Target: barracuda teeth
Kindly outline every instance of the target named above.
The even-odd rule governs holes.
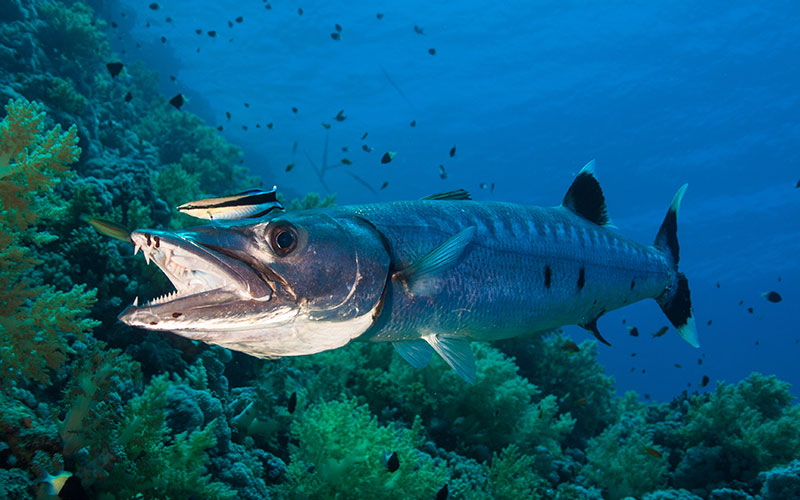
[[[150,261],[150,252],[147,250],[143,250],[144,255],[146,262],[147,265],[149,265]]]
[[[141,244],[137,243],[135,244],[134,255],[133,253],[134,257],[141,249]]]
[[[165,266],[169,266],[171,262],[172,255],[172,251],[171,249],[167,249],[165,253]]]
[[[136,296],[133,302],[133,306],[136,307],[137,307],[139,302],[139,298],[140,297]]]

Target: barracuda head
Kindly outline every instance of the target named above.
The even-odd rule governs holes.
[[[118,318],[126,324],[152,330],[171,331],[188,338],[222,346],[260,357],[273,357],[309,354],[340,347],[367,330],[379,313],[388,277],[389,255],[382,236],[367,222],[352,215],[313,210],[285,214],[255,223],[234,222],[176,231],[137,230],[130,235],[137,250],[141,249],[148,262],[152,260],[166,275],[175,287],[175,291],[146,304],[129,306]]]

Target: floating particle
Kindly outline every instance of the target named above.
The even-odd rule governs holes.
[[[297,395],[296,391],[292,391],[294,392],[290,395],[287,405],[287,409],[288,413],[293,414],[296,408],[297,400]]]
[[[362,135],[360,140],[365,140],[368,135],[368,132],[364,132],[364,134]]]
[[[449,155],[451,158],[455,156],[456,152],[456,147],[455,145],[450,149],[449,154]]]
[[[340,41],[341,39],[341,34],[338,32],[334,32],[330,34],[330,35],[333,40]]]
[[[628,331],[630,336],[637,337],[639,336],[639,332],[637,327],[633,326],[635,327],[628,327]]]
[[[385,16],[384,15],[383,13],[377,13],[376,16],[376,18],[380,20],[381,19]],[[797,182],[800,184],[800,181]]]
[[[223,131],[223,127],[224,126],[220,125],[218,127],[217,125],[217,130],[219,131]]]
[[[106,64],[107,69],[109,73],[112,78],[116,77],[121,71],[123,68],[123,64],[120,62],[111,62]]]
[[[637,353],[636,352],[632,352],[631,355],[631,357],[636,357]]]
[[[176,109],[180,110],[182,106],[185,102],[185,99],[183,95],[179,93],[169,100],[169,103],[175,107]]]
[[[490,188],[490,185],[487,183],[480,183],[479,188],[485,190]]]
[[[241,126],[244,131],[247,131],[248,129],[249,128],[245,125],[243,125]]]
[[[265,7],[265,9],[270,10],[271,10],[271,6],[270,4],[266,4]]]
[[[149,8],[152,10],[158,10],[160,7],[158,3],[157,3],[154,2],[149,4]]]
[[[387,186],[388,188],[389,183],[390,182],[387,181],[383,182],[383,183],[380,188],[382,190],[386,188]]]
[[[321,125],[327,130],[331,128],[331,124],[324,122],[322,122]]]
[[[337,24],[334,25],[336,31],[341,33],[342,29],[341,25]]]
[[[622,323],[623,325],[626,324],[626,320],[627,321],[624,317],[622,320]]]
[[[233,22],[229,20],[228,19],[227,23],[230,29],[231,28],[233,27]]]
[[[213,37],[212,38],[217,36],[217,32],[214,30],[209,30],[207,33],[209,37]]]
[[[492,182],[490,188],[490,193],[494,193],[493,192],[495,188],[495,184],[496,183]]]
[[[437,492],[435,498],[435,500],[447,500],[449,494],[448,485],[446,482]]]
[[[440,179],[444,179],[443,180],[447,178],[447,173],[444,166],[440,164],[439,166],[440,174],[439,172]]]
[[[412,120],[410,123],[411,128],[416,126],[416,120]]]
[[[259,123],[257,123],[256,126],[257,129],[260,129],[261,128],[261,124]]]
[[[769,292],[762,294],[767,301],[774,303],[778,303],[782,301],[782,298],[780,294],[774,291],[769,291]]]
[[[131,92],[127,92],[124,98],[125,102],[129,102],[131,101],[133,97]]]
[[[400,465],[398,456],[396,452],[393,452],[388,458],[386,462],[386,466],[388,471],[392,473],[398,470]]]
[[[743,300],[740,300],[739,303],[740,306],[743,305]]]
[[[165,36],[161,36],[160,39],[162,43],[166,43],[166,38]]]
[[[175,82],[176,81],[176,77],[174,75],[170,75],[169,77],[172,82]]]
[[[297,9],[298,15],[302,16],[304,12],[302,7]]]
[[[294,114],[297,114],[298,112],[298,108],[296,107],[292,107],[291,109]]]
[[[778,282],[782,282],[782,277],[780,276],[778,276],[777,280]]]
[[[231,116],[230,112],[226,112],[225,114],[228,121],[230,121],[231,117]]]
[[[336,121],[341,122],[345,120],[346,120],[346,116],[343,115],[344,110],[340,110],[334,118]]]
[[[289,172],[293,169],[295,165],[294,163],[289,163],[285,168],[285,172]]]
[[[416,33],[420,35],[424,35],[424,29],[421,27],[415,24],[413,28],[415,32]]]
[[[720,283],[718,282],[716,282],[716,288],[720,288]]]
[[[150,24],[148,21],[146,24],[146,28],[150,28]]]
[[[676,368],[682,368],[681,364],[675,363],[674,366]]]
[[[381,159],[381,163],[383,164],[387,164],[392,161],[396,154],[397,153],[389,151],[384,154]]]
[[[710,326],[712,325],[712,320],[708,320],[707,325]]]
[[[245,108],[249,108],[250,107],[249,103],[246,102],[244,103],[243,104]]]
[[[702,358],[698,358],[698,365],[702,365],[703,364],[703,360]]]
[[[166,17],[165,20],[167,23],[171,23],[172,22],[172,18],[170,17]]]
[[[436,49],[434,48],[429,48],[428,51],[429,54],[432,55],[436,55]]]
[[[292,150],[292,154],[296,154],[298,146],[298,142],[296,141],[293,142]]]
[[[343,165],[348,165],[346,166],[352,165],[352,161],[350,159],[346,158],[343,158],[340,160]]]
[[[367,153],[372,152],[372,148],[369,146],[365,144],[363,145],[362,146],[362,150]]]
[[[707,375],[703,375],[701,382],[701,386],[704,387],[706,387],[710,381],[710,379]]]
[[[118,27],[117,23],[112,21],[111,24],[112,28],[116,28]]]
[[[243,16],[239,16],[235,18],[235,22],[238,23],[242,23],[243,21]]]
[[[659,330],[652,334],[652,338],[653,336],[654,338],[662,336],[668,331],[669,327],[667,326],[662,326]]]

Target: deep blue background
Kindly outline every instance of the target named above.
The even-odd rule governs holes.
[[[115,48],[127,63],[140,60],[159,72],[165,96],[182,92],[191,99],[183,109],[200,114],[246,151],[245,163],[252,171],[290,195],[323,190],[305,154],[321,166],[326,133],[321,123],[330,123],[328,165],[335,166],[346,156],[354,165],[328,171],[325,179],[341,204],[379,200],[409,199],[464,186],[475,198],[557,205],[580,166],[594,157],[613,220],[623,234],[650,243],[678,185],[690,183],[680,217],[681,268],[689,276],[702,346],[695,351],[673,331],[655,340],[648,335],[668,323],[652,300],[607,314],[599,326],[614,347],[599,346],[601,361],[617,380],[620,391],[632,389],[666,400],[686,388],[697,389],[702,375],[735,382],[753,371],[776,374],[800,388],[798,309],[800,235],[800,133],[800,3],[723,1],[465,2],[274,2],[268,10],[263,2],[161,2],[159,11],[129,0],[107,7],[106,15],[120,26],[111,30]],[[375,196],[344,171],[352,171],[378,189],[385,180],[390,184]],[[760,293],[775,289],[785,298],[779,305],[766,302]],[[379,158],[386,150],[399,153],[391,164],[381,166]],[[622,318],[641,331],[639,338],[628,337]],[[362,152],[360,137],[365,131],[373,153]],[[330,38],[336,22],[343,27],[340,42]],[[444,164],[450,177],[440,180],[438,164]],[[496,183],[494,193],[480,189],[480,183]],[[580,340],[587,334],[571,326],[568,331]],[[347,118],[343,123],[332,119],[341,108]],[[455,143],[458,154],[450,159],[447,153]],[[415,34],[414,24],[424,28],[424,35]]]

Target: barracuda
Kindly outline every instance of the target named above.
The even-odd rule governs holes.
[[[678,189],[653,245],[644,245],[623,237],[610,226],[603,195],[590,163],[581,170],[558,207],[537,207],[507,203],[470,201],[465,191],[454,191],[416,201],[380,203],[292,212],[177,231],[136,230],[131,236],[133,243],[168,276],[177,290],[147,304],[129,306],[119,317],[127,325],[165,331],[261,357],[304,355],[341,347],[352,341],[392,342],[401,356],[417,368],[427,365],[435,351],[467,381],[474,382],[475,368],[469,342],[522,336],[574,323],[585,328],[606,344],[597,327],[597,319],[607,312],[644,299],[655,299],[682,337],[697,348],[698,344],[687,279],[678,270],[677,214],[686,186]]]

